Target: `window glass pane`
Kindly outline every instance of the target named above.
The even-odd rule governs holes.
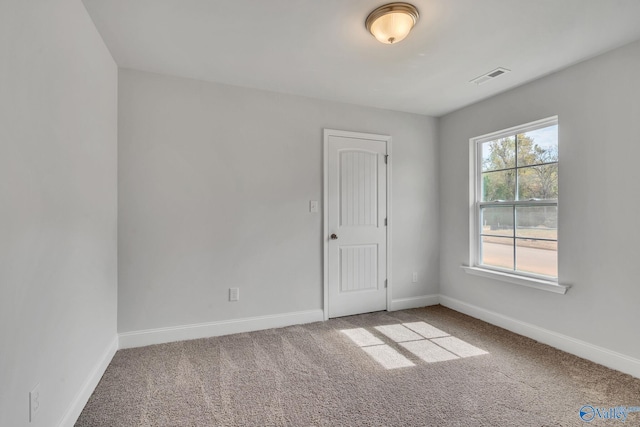
[[[557,242],[553,241],[539,241],[527,239],[516,239],[516,260],[517,258],[516,269],[520,271],[556,277],[558,272],[557,265]]]
[[[538,206],[534,207],[516,207],[516,237],[538,239],[550,239],[557,240],[557,206]]]
[[[519,200],[542,199],[558,199],[558,163],[544,165],[527,167],[518,170],[518,192]]]
[[[514,230],[513,223],[513,207],[486,207],[481,209],[481,214],[482,234],[486,234],[513,237]]]
[[[513,271],[514,265],[514,246],[513,238],[494,237],[482,236],[481,251],[482,256],[480,262],[481,264],[509,269]]]
[[[515,177],[516,169],[503,171],[482,173],[482,201],[487,201],[506,200],[511,201],[515,200]]]
[[[482,156],[482,170],[483,172],[487,171],[511,168],[515,167],[515,136],[486,142],[481,144]]]
[[[478,265],[503,269],[516,273],[557,277],[557,255],[558,221],[557,217],[558,183],[558,125],[556,119],[550,118],[540,128],[530,131],[526,130],[539,126],[541,122],[525,124],[516,128],[501,131],[495,135],[510,135],[473,145],[480,170],[474,169],[479,192],[475,212],[480,216],[474,242],[478,244],[479,254],[472,253]],[[553,206],[546,206],[533,200],[549,203]]]
[[[558,162],[558,126],[555,125],[517,135],[518,166],[522,166],[531,165],[554,162]]]

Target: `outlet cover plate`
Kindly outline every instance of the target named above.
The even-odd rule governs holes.
[[[33,422],[38,411],[40,407],[40,384],[37,384],[29,394],[29,422]]]

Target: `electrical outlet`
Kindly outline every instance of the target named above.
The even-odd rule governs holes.
[[[417,283],[418,279],[418,274],[417,272],[413,272],[412,281],[413,283]]]
[[[229,301],[239,301],[239,288],[229,288]]]
[[[40,407],[40,383],[34,387],[34,388],[29,394],[29,409],[30,407],[29,416],[29,422],[33,422],[38,411]]]

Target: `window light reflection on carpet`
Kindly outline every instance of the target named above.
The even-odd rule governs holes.
[[[421,360],[428,363],[440,362],[487,354],[489,353],[449,334],[425,322],[408,322],[410,323],[375,326],[373,329],[391,342],[386,343],[371,332],[364,328],[345,329],[341,331],[353,342],[383,367],[387,369],[392,369],[415,366],[413,362],[404,356],[392,346],[406,350]]]

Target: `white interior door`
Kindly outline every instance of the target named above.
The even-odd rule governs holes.
[[[387,169],[386,158],[390,137],[338,131],[325,130],[325,228],[325,286],[328,293],[325,297],[328,304],[328,317],[337,317],[387,309],[387,220]]]

